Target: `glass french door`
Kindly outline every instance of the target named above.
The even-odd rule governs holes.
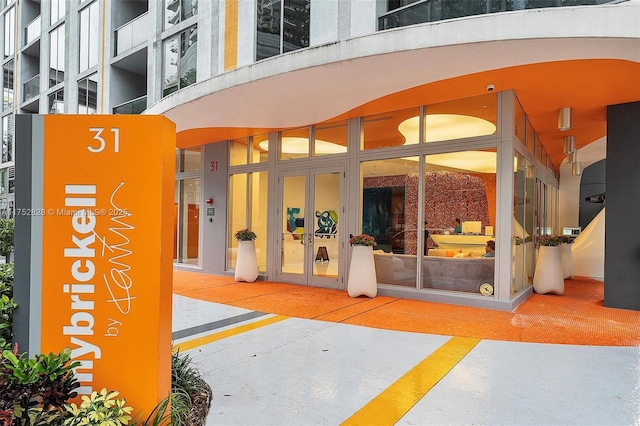
[[[343,262],[341,257],[344,244],[342,231],[344,219],[343,201],[345,175],[343,166],[280,172],[278,176],[279,194],[278,208],[279,228],[277,269],[276,273],[279,281],[334,288],[343,288]]]

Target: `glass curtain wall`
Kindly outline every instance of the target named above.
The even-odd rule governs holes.
[[[311,0],[257,0],[256,57],[257,61],[273,56],[307,47],[309,46],[310,34],[310,20]]]
[[[13,161],[13,117],[15,117],[11,114],[2,117],[2,163],[10,162]]]
[[[551,235],[558,232],[557,228],[558,216],[558,191],[557,182],[558,172],[543,147],[541,141],[517,98],[514,104],[514,137],[522,144],[521,151],[517,147],[514,156],[514,223],[512,241],[513,262],[512,267],[512,293],[517,292],[527,287],[532,283],[536,257],[535,240],[539,235]],[[542,164],[534,164],[529,158],[536,160]]]
[[[97,72],[82,79],[78,82],[78,114],[96,114],[97,110],[97,95],[98,77]]]
[[[197,27],[194,26],[164,41],[163,70],[163,97],[192,84],[197,81]]]
[[[176,172],[174,214],[174,262],[183,264],[196,266],[200,265],[200,239],[200,223],[202,203],[200,174],[202,158],[200,147],[181,150],[177,150],[176,159]]]
[[[264,170],[243,171],[235,173],[233,172],[229,175],[227,204],[228,208],[227,253],[226,269],[235,269],[238,244],[234,237],[235,232],[247,227],[257,234],[255,242],[259,273],[265,273],[267,269],[267,231],[268,189],[268,172]],[[269,134],[264,134],[236,139],[229,141],[229,167],[257,165],[260,169],[264,168],[269,159]]]
[[[99,16],[98,0],[86,7],[80,11],[79,59],[79,72],[82,72],[92,67],[97,66],[98,62],[99,42],[99,23],[98,14]]]
[[[164,0],[164,29],[168,29],[181,22],[197,14],[198,8],[198,0]]]
[[[419,232],[424,228],[418,224],[419,164],[419,157],[406,157],[367,161],[363,162],[360,167],[362,195],[362,233],[374,236],[377,244],[374,250],[374,259],[376,266],[377,282],[383,284],[391,284],[412,287],[416,287],[418,243]]]
[[[50,54],[49,61],[50,65],[49,76],[49,87],[53,87],[64,81],[65,65],[65,27],[64,24],[58,27],[54,30],[50,32]]]
[[[524,209],[524,228],[525,264],[525,270],[528,276],[528,284],[532,284],[534,269],[535,249],[533,239],[535,235],[535,175],[535,165],[526,159],[524,162],[525,174],[525,186]]]
[[[449,141],[473,138],[494,146],[497,127],[497,95],[492,94],[473,98],[389,112],[363,118],[360,149],[366,151],[386,149],[395,152],[423,150],[425,154],[365,161],[361,163],[362,213],[362,232],[374,236],[378,243],[374,255],[379,283],[431,289],[480,293],[482,284],[486,284],[486,295],[493,295],[494,271],[493,249],[487,253],[487,245],[495,247],[495,226],[497,149],[492,147],[480,149],[453,151]]]
[[[6,59],[14,54],[15,50],[15,8],[11,7],[4,15],[4,59]]]
[[[229,162],[230,166],[236,166],[249,164],[266,163],[268,160],[268,134],[241,138],[230,141],[229,148],[230,155]]]
[[[228,242],[227,269],[235,269],[237,258],[238,243],[233,235],[240,229],[248,228],[255,232],[257,236],[255,243],[259,272],[264,273],[267,267],[267,213],[268,191],[268,171],[257,171],[253,172],[232,174],[229,178],[229,187],[227,203],[228,209]]]
[[[516,152],[514,159],[514,212],[513,227],[512,250],[513,257],[512,272],[512,282],[511,289],[513,294],[525,287],[528,283],[529,279],[529,273],[526,269],[526,243],[531,240],[531,236],[525,231],[526,217],[526,202],[527,198],[526,189],[526,164],[523,154]]]
[[[10,61],[3,65],[3,110],[12,110],[14,106],[14,61]]]
[[[467,292],[492,296],[495,284],[494,275],[495,266],[494,261],[496,219],[496,190],[497,150],[494,148],[429,154],[425,157],[424,179],[424,217],[429,237],[426,242],[426,256],[423,261],[422,288]]]

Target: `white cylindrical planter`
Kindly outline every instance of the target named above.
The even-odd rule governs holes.
[[[572,278],[573,274],[573,266],[572,249],[571,251],[572,244],[565,243],[560,245],[563,274],[564,279],[568,279]]]
[[[536,263],[533,284],[534,292],[541,294],[555,294],[560,295],[564,294],[564,280],[561,255],[559,246],[540,246]]]
[[[356,297],[362,295],[374,298],[377,294],[377,284],[375,266],[372,246],[364,246],[354,245],[352,248],[352,254],[347,285],[349,297]]]
[[[235,273],[234,277],[236,281],[254,282],[258,276],[258,268],[257,257],[255,247],[255,242],[251,240],[247,241],[239,241],[237,255]]]

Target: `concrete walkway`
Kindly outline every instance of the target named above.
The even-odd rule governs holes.
[[[602,283],[587,279],[567,281],[566,297],[535,295],[511,313],[389,298],[348,298],[346,292],[280,283],[235,283],[232,278],[174,271],[174,343],[191,356],[215,393],[207,425],[392,425],[475,425],[479,424],[530,425],[636,425],[640,423],[640,312],[602,308]]]

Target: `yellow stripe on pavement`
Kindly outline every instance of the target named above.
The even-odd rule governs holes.
[[[275,315],[271,317],[222,331],[183,342],[174,345],[174,352],[179,351],[185,351],[229,337],[245,332],[249,331],[284,320],[290,318],[286,316]]]
[[[366,425],[392,425],[396,423],[460,361],[479,343],[481,339],[453,337],[429,356],[422,361],[353,415],[341,424],[345,426]]]

